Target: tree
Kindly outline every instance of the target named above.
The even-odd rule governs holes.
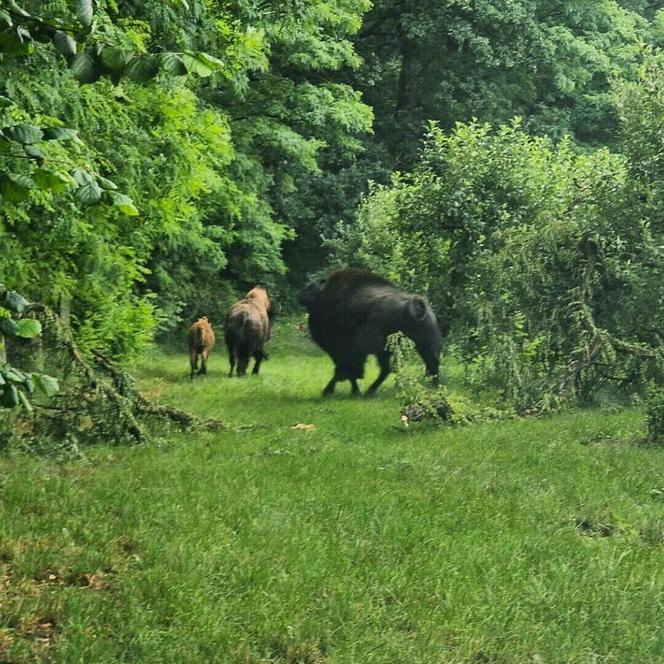
[[[648,38],[647,24],[634,13],[621,9],[614,0],[597,2],[521,0],[508,3],[498,0],[484,0],[468,5],[452,2],[380,0],[368,15],[357,39],[357,49],[366,61],[356,83],[376,113],[376,140],[386,145],[396,168],[411,166],[426,122],[435,119],[443,128],[451,128],[456,121],[467,121],[474,117],[496,123],[504,122],[516,115],[523,117],[526,130],[559,138],[567,132],[586,144],[605,144],[615,139],[616,115],[609,79],[617,74],[629,76],[638,64],[641,41]]]
[[[3,14],[2,109],[3,144],[18,144],[0,155],[1,166],[11,173],[0,185],[3,212],[0,274],[8,283],[49,304],[64,303],[82,348],[103,348],[115,355],[128,355],[150,339],[156,324],[167,329],[204,308],[218,320],[234,290],[285,272],[280,246],[298,222],[286,202],[297,178],[317,171],[318,154],[327,141],[354,150],[353,135],[369,128],[371,114],[349,87],[327,79],[329,72],[357,61],[345,34],[356,29],[367,2],[284,3],[277,11],[258,2],[173,1],[169,2],[72,3],[13,3]],[[41,127],[50,125],[63,145],[39,144]]]

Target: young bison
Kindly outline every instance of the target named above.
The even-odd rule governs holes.
[[[190,359],[190,379],[193,380],[195,372],[198,367],[198,358],[201,357],[201,365],[198,374],[207,374],[207,362],[209,354],[215,342],[215,336],[207,317],[202,317],[188,329],[188,340]]]
[[[228,349],[230,364],[229,378],[233,375],[233,371],[237,362],[237,377],[245,376],[249,360],[253,355],[255,362],[252,373],[258,375],[262,360],[267,358],[265,351],[265,346],[271,335],[271,304],[265,289],[257,286],[231,308],[225,323],[225,338]]]
[[[399,331],[412,339],[425,364],[426,371],[437,385],[441,343],[441,336],[435,316],[424,297],[403,292],[382,276],[362,270],[347,268],[334,271],[325,282],[310,283],[300,294],[300,302],[307,308],[309,315],[309,328],[312,338],[332,359],[335,365],[334,375],[325,388],[323,396],[333,394],[337,381],[350,380],[353,394],[359,394],[357,380],[363,377],[366,359],[371,353],[377,356],[381,373],[367,390],[367,394],[373,394],[390,373],[390,352],[385,348],[388,335]]]

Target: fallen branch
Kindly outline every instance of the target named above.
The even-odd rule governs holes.
[[[662,351],[645,345],[626,341],[614,336],[597,325],[590,304],[592,293],[592,282],[596,273],[596,252],[587,250],[583,253],[587,259],[582,283],[579,287],[579,295],[578,302],[580,319],[589,336],[589,341],[587,347],[581,350],[568,366],[566,377],[561,382],[559,390],[561,394],[575,396],[577,380],[581,372],[595,363],[598,357],[609,349],[624,354],[655,361],[662,358]]]
[[[133,387],[133,379],[108,357],[99,351],[92,352],[96,367],[83,357],[72,337],[68,326],[50,309],[41,303],[29,305],[25,313],[39,320],[43,326],[42,339],[50,365],[55,364],[65,380],[61,381],[61,391],[54,396],[51,403],[38,410],[48,433],[57,436],[64,435],[78,437],[85,434],[94,442],[104,439],[115,441],[124,439],[134,442],[144,442],[150,438],[143,421],[148,418],[174,423],[181,428],[197,428],[218,429],[224,427],[220,421],[201,419],[171,406],[154,404]],[[80,423],[85,420],[92,421],[92,426],[81,428]],[[37,431],[39,418],[33,428]],[[104,376],[110,377],[110,381],[104,380]]]
[[[165,417],[182,427],[198,427],[219,429],[224,427],[222,423],[213,419],[202,419],[171,406],[154,404],[138,391],[133,388],[133,381],[130,376],[120,369],[108,356],[97,350],[91,350],[99,366],[105,370],[111,377],[114,387],[119,393],[133,401],[140,412],[157,417]]]

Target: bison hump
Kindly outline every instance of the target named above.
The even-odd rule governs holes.
[[[380,275],[369,271],[353,268],[343,268],[333,272],[326,281],[323,291],[323,296],[328,302],[346,300],[358,291],[370,287],[394,287],[390,281]]]

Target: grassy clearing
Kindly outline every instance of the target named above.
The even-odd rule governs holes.
[[[59,462],[16,455],[0,461],[0,661],[131,662],[664,662],[664,450],[630,444],[629,439],[644,428],[642,412],[580,412],[539,420],[518,420],[452,429],[402,428],[392,380],[374,400],[352,400],[345,384],[331,401],[318,398],[331,370],[329,361],[282,325],[262,376],[228,380],[226,360],[220,348],[212,355],[210,376],[189,384],[185,353],[147,355],[138,366],[141,389],[174,405],[228,422],[228,431],[193,436],[173,435],[156,446],[92,449],[85,460]]]

